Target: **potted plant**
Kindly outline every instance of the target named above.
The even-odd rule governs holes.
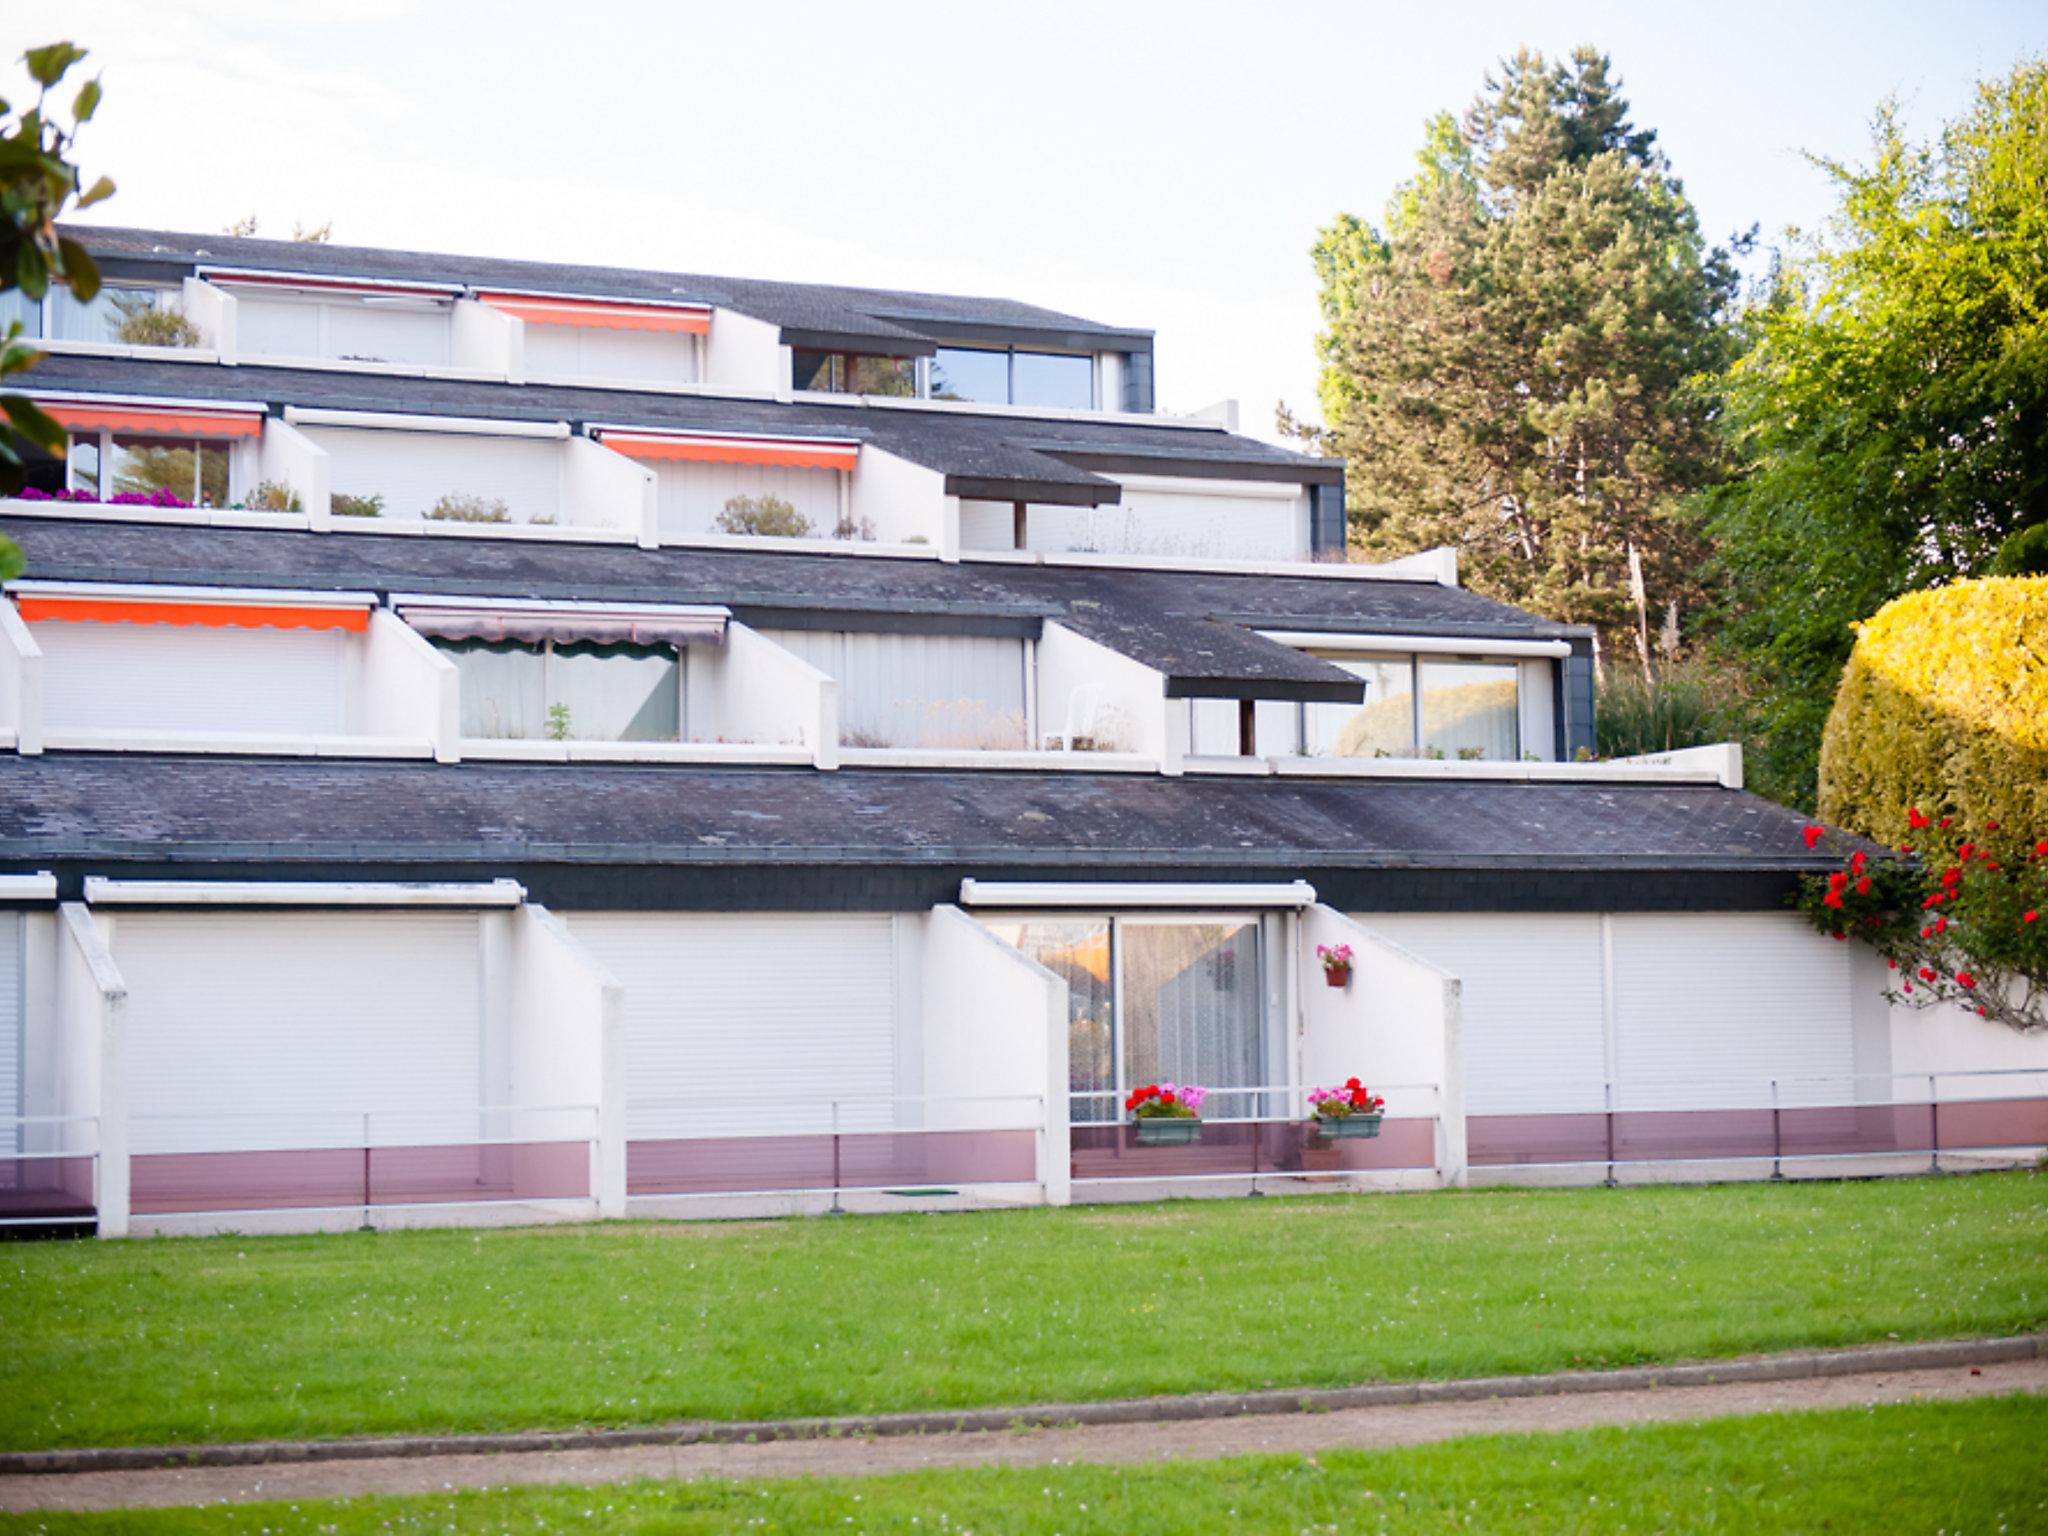
[[[1372,1094],[1357,1077],[1350,1077],[1341,1087],[1314,1089],[1308,1094],[1313,1126],[1325,1136],[1332,1138],[1378,1138],[1384,1115],[1385,1099]]]
[[[1334,988],[1347,988],[1351,976],[1353,953],[1350,945],[1340,944],[1335,946],[1318,945],[1316,952],[1323,966],[1326,984]]]
[[[1198,1086],[1166,1083],[1135,1088],[1125,1099],[1125,1110],[1133,1117],[1138,1143],[1143,1145],[1198,1143],[1201,1133],[1199,1110],[1208,1090]]]

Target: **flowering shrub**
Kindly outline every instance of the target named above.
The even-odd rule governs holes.
[[[1124,1101],[1125,1110],[1136,1118],[1198,1118],[1201,1105],[1207,1094],[1206,1088],[1192,1085],[1177,1085],[1170,1083],[1144,1086],[1133,1090]]]
[[[2048,836],[2016,837],[1991,820],[1973,834],[1950,815],[1932,815],[1912,806],[1906,814],[1912,842],[1899,844],[1896,857],[1871,858],[1861,848],[1851,852],[1839,870],[1803,881],[1798,903],[1819,929],[1838,941],[1861,938],[1885,957],[1895,979],[1885,996],[1916,1008],[1951,1002],[2022,1032],[2048,1028]],[[1807,827],[1804,840],[1811,849],[1831,838],[1826,828]]]
[[[1338,1088],[1315,1088],[1306,1097],[1316,1120],[1344,1119],[1356,1114],[1370,1114],[1384,1112],[1385,1098],[1373,1095],[1355,1075]]]
[[[1353,951],[1349,945],[1340,944],[1335,946],[1318,945],[1316,952],[1326,972],[1337,971],[1349,971],[1353,962]]]
[[[104,498],[82,489],[71,489],[49,492],[32,487],[24,487],[19,493],[19,499],[29,501],[47,501],[96,504],[133,505],[185,509],[192,505],[164,487],[151,492],[123,492]]]

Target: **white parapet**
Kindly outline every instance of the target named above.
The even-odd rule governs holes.
[[[838,767],[839,739],[838,683],[829,675],[736,621],[729,621],[722,646],[685,646],[690,738],[697,742],[746,742],[769,746],[800,746],[808,749],[816,767],[830,769]]]
[[[597,1111],[592,1145],[591,1189],[598,1216],[612,1219],[626,1215],[626,1159],[625,990],[622,984],[558,918],[539,905],[525,904],[511,912],[509,945],[511,1102],[523,1105],[594,1105]]]
[[[660,542],[657,475],[645,465],[585,437],[570,437],[563,445],[561,468],[562,521],[569,526],[610,528],[628,532],[642,548],[657,548]]]
[[[49,1150],[72,1151],[85,1145],[79,1128],[91,1122],[97,1161],[96,1187],[93,1194],[100,1237],[123,1237],[129,1229],[130,1198],[125,1017],[127,988],[108,943],[87,906],[69,901],[59,907],[51,1035],[57,1067],[50,1084],[52,1099],[40,1108],[56,1120],[61,1143]]]
[[[39,754],[43,749],[44,685],[44,658],[41,650],[12,601],[0,596],[0,732],[12,733],[16,752],[26,755]]]
[[[1052,620],[1043,625],[1037,648],[1037,718],[1040,737],[1067,750],[1127,753],[1158,761],[1164,774],[1180,773],[1186,738],[1170,731],[1164,674]]]

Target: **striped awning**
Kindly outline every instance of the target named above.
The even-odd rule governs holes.
[[[89,432],[107,430],[151,435],[223,438],[251,438],[261,436],[264,416],[261,410],[226,410],[183,405],[158,405],[141,402],[84,402],[37,399],[37,405],[69,431]]]
[[[692,645],[723,645],[729,612],[721,608],[627,608],[543,609],[443,603],[411,604],[400,599],[397,606],[400,617],[416,632],[435,639],[529,644],[554,643],[669,645],[677,648]]]
[[[707,334],[713,313],[708,306],[670,304],[481,290],[475,296],[480,303],[533,324],[568,326],[663,333]]]
[[[860,446],[857,440],[713,434],[658,433],[635,429],[603,429],[597,434],[604,446],[638,460],[716,462],[828,469],[850,473],[857,465]]]

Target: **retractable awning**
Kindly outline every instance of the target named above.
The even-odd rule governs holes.
[[[369,593],[163,586],[143,584],[19,581],[7,586],[23,621],[133,623],[245,628],[294,628],[361,633],[367,631],[375,596]]]
[[[145,402],[56,400],[37,398],[36,404],[69,431],[88,432],[106,430],[144,434],[220,438],[254,438],[262,434],[264,415],[262,408],[228,409],[178,404],[164,405]]]
[[[464,603],[399,596],[392,601],[401,618],[418,633],[431,638],[529,644],[558,643],[671,645],[723,645],[730,611],[722,607],[690,605],[624,605],[584,606],[531,603]]]
[[[850,473],[857,465],[860,446],[858,440],[711,434],[658,433],[637,429],[592,429],[595,436],[607,447],[634,459],[733,463],[829,469]]]
[[[195,274],[210,285],[374,298],[451,301],[461,296],[465,290],[461,284],[379,279],[319,274],[200,266]]]
[[[710,329],[712,310],[703,305],[601,299],[510,291],[478,291],[475,296],[478,302],[532,324],[571,326],[663,333],[707,334]]]

